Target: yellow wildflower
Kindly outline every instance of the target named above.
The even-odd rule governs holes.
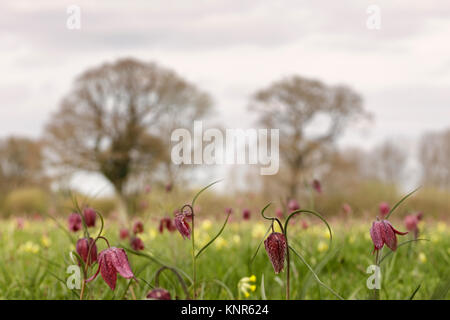
[[[327,243],[323,241],[320,241],[317,248],[319,252],[323,252],[328,250],[329,247]]]
[[[263,237],[265,234],[267,230],[267,229],[264,224],[260,223],[259,223],[255,225],[252,230],[252,237],[255,238],[259,239]]]
[[[25,242],[27,243],[22,244],[19,248],[19,252],[31,253],[36,254],[39,252],[40,248],[38,245],[30,241]]]
[[[441,221],[442,222],[438,222],[437,225],[437,230],[439,233],[443,233],[445,232],[447,227],[446,224],[447,223],[445,223]]]
[[[216,244],[217,249],[221,249],[227,246],[227,242],[223,237],[219,236],[215,241],[215,246]]]
[[[203,221],[201,225],[201,228],[206,231],[210,230],[212,226],[212,222],[209,220],[207,219]]]
[[[248,298],[250,296],[249,289],[251,292],[255,292],[256,290],[256,285],[252,284],[250,284],[256,282],[256,276],[254,275],[251,276],[242,278],[238,283],[239,296],[240,298],[241,293],[243,294],[245,298]]]
[[[41,242],[43,246],[47,248],[50,247],[51,243],[51,241],[49,237],[45,235],[43,235],[41,239]]]
[[[422,263],[426,263],[427,259],[426,255],[422,252],[420,252],[418,258],[419,256],[419,261]]]

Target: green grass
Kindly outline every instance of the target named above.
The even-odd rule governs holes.
[[[73,263],[69,254],[81,233],[72,234],[72,239],[53,221],[27,221],[23,229],[18,229],[14,219],[0,221],[0,299],[79,299],[79,290],[69,290],[65,283],[70,274],[66,273],[67,267]],[[239,279],[256,275],[256,290],[250,293],[249,299],[283,299],[285,272],[275,275],[264,249],[260,251],[251,265],[250,260],[269,225],[255,216],[253,220],[244,222],[235,220],[227,225],[223,234],[198,258],[198,297],[202,299],[244,299],[243,293],[238,290]],[[289,229],[290,245],[303,255],[322,281],[346,299],[367,299],[372,297],[372,292],[366,288],[367,267],[374,263],[373,246],[369,236],[370,222],[332,222],[333,236],[332,246],[328,248],[329,240],[325,226],[309,220],[310,226],[307,230],[302,229],[299,221]],[[422,226],[423,231],[420,237],[430,240],[416,242],[400,247],[395,254],[390,255],[382,264],[382,280],[381,299],[408,299],[419,285],[421,286],[413,299],[430,299],[434,293],[435,298],[448,299],[450,252],[450,230],[447,224],[430,222]],[[179,232],[159,234],[157,230],[157,222],[148,220],[145,225],[145,232],[142,236],[146,249],[142,252],[157,260],[127,252],[131,266],[139,281],[131,283],[137,299],[143,299],[154,284],[154,275],[163,263],[180,271],[189,287],[192,270],[191,241],[183,240]],[[337,299],[334,295],[318,284],[308,269],[295,255],[291,253],[291,299]],[[100,276],[94,281],[87,284],[84,297],[88,299],[132,299],[131,293],[128,287],[131,282],[118,276],[117,288],[113,293]],[[196,236],[198,249],[216,234],[224,221],[199,220],[196,224]],[[185,298],[182,288],[173,274],[166,270],[161,276],[160,285],[171,292],[172,297]],[[118,226],[114,221],[106,220],[104,234],[110,241],[111,245],[128,248],[128,241],[120,242],[118,238]],[[105,248],[104,242],[98,241],[99,251]],[[409,236],[399,237],[399,243],[408,240]],[[265,290],[260,290],[263,276]],[[405,229],[398,223],[394,223],[401,230]],[[383,255],[390,249],[383,248]],[[96,265],[88,273],[96,271]]]

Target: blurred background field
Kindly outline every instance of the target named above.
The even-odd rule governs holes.
[[[374,261],[369,231],[383,201],[392,207],[402,196],[420,186],[419,190],[399,207],[390,219],[397,229],[405,230],[404,217],[422,212],[419,237],[428,239],[403,247],[384,261],[382,299],[407,299],[420,284],[415,298],[448,298],[450,245],[450,86],[448,31],[450,27],[449,3],[442,0],[383,3],[383,28],[375,30],[367,27],[368,7],[359,1],[345,0],[345,6],[322,0],[306,3],[287,0],[288,5],[255,0],[242,3],[222,0],[203,2],[174,1],[169,7],[165,1],[101,2],[78,0],[78,5],[68,7],[64,2],[49,0],[42,4],[21,0],[0,3],[0,11],[6,13],[0,33],[0,66],[6,75],[0,81],[0,299],[70,299],[78,296],[66,288],[66,267],[73,263],[68,255],[82,234],[68,232],[67,217],[78,208],[93,207],[105,218],[105,235],[116,245],[129,248],[129,240],[119,241],[119,230],[139,220],[144,223],[144,257],[129,252],[132,267],[141,280],[135,287],[137,297],[143,299],[159,266],[155,258],[184,271],[188,283],[191,272],[189,245],[177,232],[159,234],[160,218],[170,218],[206,184],[219,179],[224,180],[203,194],[195,209],[199,217],[199,242],[206,242],[222,225],[227,207],[234,210],[228,227],[199,261],[201,298],[247,298],[237,287],[241,278],[255,276],[248,298],[283,299],[283,282],[275,275],[263,249],[251,266],[248,262],[267,228],[259,212],[270,201],[273,215],[278,208],[286,213],[289,202],[295,200],[302,209],[316,209],[332,224],[334,240],[331,247],[322,224],[311,217],[299,216],[290,230],[293,243],[317,272],[322,281],[348,299],[368,299],[366,267]],[[174,160],[172,133],[179,128],[192,132],[195,120],[222,134],[228,129],[279,129],[279,170],[273,175],[260,175],[260,164],[244,165],[177,164]],[[303,263],[293,258],[293,299],[326,299],[335,297],[319,286]],[[129,298],[128,282],[120,278],[118,288],[114,293],[99,279],[88,287],[87,298]],[[174,278],[164,273],[163,285],[179,298],[185,298]],[[201,148],[195,143],[181,153],[185,156],[202,155],[207,143]],[[248,138],[243,143],[245,153],[259,144]],[[213,155],[225,154],[226,146],[218,146]],[[70,28],[77,18],[82,20],[80,28]],[[249,221],[242,218],[245,208],[251,212]]]

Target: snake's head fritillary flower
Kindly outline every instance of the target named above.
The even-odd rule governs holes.
[[[91,265],[95,262],[97,261],[97,248],[95,243],[93,239],[89,237],[89,241],[87,238],[82,238],[77,241],[76,246],[76,251],[80,256],[83,260],[86,263],[90,266]]]
[[[82,220],[81,216],[77,213],[73,213],[69,215],[68,222],[69,230],[73,232],[75,232],[81,229],[82,227]]]
[[[308,221],[303,220],[301,222],[302,229],[306,230],[306,228],[307,230],[309,226],[307,222]]]
[[[151,191],[151,186],[150,185],[146,185],[144,189],[145,193],[150,193]]]
[[[382,218],[383,218],[389,213],[390,209],[390,205],[386,202],[381,202],[379,205],[379,211]]]
[[[146,295],[147,299],[158,300],[171,300],[171,296],[169,292],[166,290],[161,288],[157,288],[152,290]]]
[[[120,239],[123,240],[129,237],[129,233],[128,229],[124,228],[122,228],[121,230],[120,228],[119,235]]]
[[[249,220],[250,218],[251,213],[249,209],[244,209],[242,213],[243,219],[245,220]]]
[[[133,226],[133,233],[136,234],[142,233],[144,231],[144,227],[142,222],[140,221],[136,221]]]
[[[96,278],[99,272],[104,280],[112,290],[115,290],[117,277],[117,272],[124,278],[128,279],[135,278],[133,273],[129,264],[128,258],[124,249],[115,247],[111,247],[100,252],[98,256],[98,268],[95,274],[90,278],[85,281],[90,282]]]
[[[142,240],[138,237],[132,237],[130,243],[133,250],[138,251],[143,250],[144,248],[144,244]]]
[[[295,199],[291,199],[288,203],[288,207],[290,211],[300,210],[298,209],[300,209],[300,205],[298,203]]]
[[[276,216],[280,219],[282,219],[284,215],[283,212],[284,211],[280,208],[277,208],[275,212]]]
[[[352,208],[351,207],[348,203],[344,203],[342,206],[342,210],[344,214],[350,214],[352,212]]]
[[[322,194],[322,190],[320,181],[316,179],[314,179],[312,184],[315,191],[320,194],[321,192]]]
[[[186,238],[190,239],[191,231],[190,226],[187,222],[186,219],[187,217],[185,213],[177,212],[175,216],[174,223],[174,224],[176,228],[180,233],[183,237],[185,240]]]
[[[170,232],[172,232],[176,230],[176,229],[170,218],[166,217],[165,217],[160,220],[159,228],[159,232],[162,233],[163,233],[164,229],[166,229]]]
[[[404,222],[406,229],[410,232],[414,232],[414,237],[416,240],[419,234],[419,226],[418,228],[419,223],[423,216],[423,213],[421,212],[417,213],[419,214],[413,215],[409,215],[404,218]]]
[[[419,221],[423,219],[423,212],[418,212],[416,216],[417,216],[417,218]]]
[[[229,207],[225,209],[225,213],[227,214],[231,214],[232,212],[232,208]]]
[[[167,193],[171,192],[173,187],[172,183],[168,183],[167,185],[166,183],[165,190]]]
[[[94,209],[88,207],[83,210],[83,213],[85,221],[87,227],[94,227],[95,225],[97,215]]]
[[[17,229],[20,230],[22,230],[24,227],[25,223],[25,219],[21,217],[18,217],[16,220],[17,225]]]
[[[397,234],[404,235],[409,232],[401,232],[395,229],[388,220],[382,220],[373,222],[370,232],[371,237],[374,244],[374,252],[381,249],[385,243],[391,250],[395,251],[397,248]]]
[[[284,234],[276,232],[272,232],[267,238],[264,242],[265,248],[271,262],[273,266],[275,273],[277,274],[283,270],[284,266],[284,262],[286,257],[286,253],[287,243]]]

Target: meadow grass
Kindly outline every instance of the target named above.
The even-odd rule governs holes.
[[[0,222],[1,241],[0,246],[0,299],[79,299],[79,290],[67,288],[66,282],[70,274],[66,272],[68,266],[74,264],[69,253],[73,250],[76,239],[82,236],[82,232],[69,234],[50,219],[39,221],[28,220],[18,229],[16,219],[7,219]],[[255,218],[249,221],[235,220],[229,223],[221,235],[197,260],[198,278],[198,299],[285,299],[284,283],[285,271],[276,276],[265,251],[261,249],[252,263],[250,260],[270,224]],[[368,266],[374,263],[373,246],[369,233],[371,222],[332,222],[333,240],[331,247],[325,226],[310,222],[310,227],[304,230],[299,222],[300,218],[289,228],[290,245],[303,255],[322,281],[346,299],[371,299],[372,293],[366,286]],[[450,247],[450,227],[443,222],[435,223],[421,223],[422,231],[420,237],[429,240],[407,243],[385,259],[382,265],[382,276],[381,299],[408,299],[420,284],[414,299],[449,298],[447,291],[449,283]],[[178,232],[159,234],[157,221],[147,221],[142,236],[146,248],[137,255],[128,250],[128,255],[132,269],[138,279],[138,283],[118,277],[117,288],[113,292],[100,277],[86,286],[85,299],[132,299],[128,285],[132,285],[137,299],[143,299],[153,286],[156,271],[164,264],[175,268],[180,271],[188,286],[191,286],[192,263],[190,250],[191,242],[183,239]],[[298,258],[292,255],[291,262],[291,299],[337,299],[334,295],[319,285],[310,271]],[[196,242],[199,249],[211,239],[221,227],[222,222],[200,218],[196,225]],[[166,271],[161,274],[159,286],[168,289],[172,296],[184,299],[185,295],[174,274]],[[120,241],[118,236],[120,224],[106,219],[104,233],[112,245],[129,249],[128,241]],[[257,278],[247,297],[238,288],[239,280],[253,275]],[[408,235],[399,238],[399,244],[410,239]],[[105,243],[98,241],[99,251],[105,248]],[[88,274],[94,273],[98,265],[93,265]],[[383,254],[388,253],[389,249],[383,248]],[[400,223],[393,224],[404,230]],[[67,221],[61,220],[61,225],[65,226]],[[95,228],[91,233],[96,234]]]

